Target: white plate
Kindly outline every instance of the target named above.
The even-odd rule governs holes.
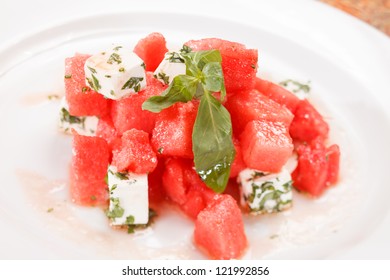
[[[70,139],[56,132],[57,103],[46,99],[48,94],[63,94],[63,72],[64,58],[77,52],[94,53],[114,42],[132,46],[149,32],[158,31],[165,35],[170,45],[179,45],[190,39],[214,36],[241,42],[250,47],[258,48],[260,55],[260,75],[275,81],[292,78],[304,81],[310,80],[313,86],[311,99],[319,108],[331,125],[331,140],[340,144],[342,151],[341,182],[318,200],[311,200],[297,194],[294,209],[285,213],[254,218],[244,218],[250,246],[244,258],[250,259],[269,258],[328,258],[339,257],[369,238],[388,215],[390,190],[388,184],[390,177],[386,169],[389,165],[390,119],[383,108],[387,99],[383,96],[390,91],[387,79],[390,75],[389,40],[359,22],[314,2],[297,1],[294,6],[288,1],[277,1],[273,5],[252,1],[253,9],[246,11],[235,6],[238,1],[227,1],[223,15],[216,15],[211,12],[217,8],[217,3],[210,3],[207,12],[196,6],[191,12],[184,12],[164,1],[151,6],[141,5],[132,11],[102,14],[73,20],[24,37],[0,50],[0,90],[2,100],[0,106],[0,127],[1,183],[0,194],[1,258],[51,258],[60,259],[67,258],[186,259],[205,258],[192,244],[193,223],[172,209],[163,212],[153,227],[140,234],[130,235],[110,229],[102,211],[98,209],[77,207],[70,202],[67,193],[67,170],[71,154]],[[360,33],[353,33],[348,41],[334,42],[338,38],[343,38],[343,31],[352,31],[352,27],[359,27]],[[331,17],[334,24],[339,24],[341,33],[327,33],[335,30],[322,23]],[[301,12],[302,4],[310,15]],[[388,230],[390,225],[382,225],[381,229]],[[311,18],[311,25],[302,25]],[[279,4],[285,4],[281,10]]]

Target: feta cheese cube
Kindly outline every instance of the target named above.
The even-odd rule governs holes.
[[[147,174],[118,173],[116,167],[112,166],[109,166],[108,171],[108,182],[110,202],[109,206],[109,210],[107,214],[111,219],[111,225],[130,225],[147,224],[149,219],[148,190],[148,183]]]
[[[111,49],[94,55],[87,59],[84,67],[86,79],[86,82],[92,89],[110,99],[117,100],[138,92],[146,86],[146,79],[144,66],[144,62],[132,51],[121,46],[113,46]]]
[[[71,130],[74,129],[78,134],[88,136],[95,136],[98,124],[99,119],[95,116],[85,116],[81,117],[73,116],[69,114],[69,108],[64,96],[61,101],[58,127],[59,127],[60,131],[65,132],[63,133],[71,134]]]
[[[278,212],[291,207],[292,203],[292,182],[290,174],[284,167],[279,173],[267,173],[251,169],[246,169],[240,172],[238,176],[238,180],[240,185],[241,197],[241,204],[244,206],[248,206],[251,214],[256,214]]]
[[[176,52],[172,51],[174,52],[168,52],[166,53],[164,58],[160,64],[157,68],[154,73],[154,76],[162,82],[167,85],[169,85],[172,81],[175,76],[182,75],[186,74],[186,66],[184,62],[184,59],[181,57],[180,52]]]

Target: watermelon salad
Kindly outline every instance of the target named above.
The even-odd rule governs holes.
[[[116,44],[96,54],[77,54],[65,59],[65,96],[60,109],[60,129],[73,137],[69,180],[70,194],[74,203],[85,206],[99,206],[105,211],[109,224],[117,230],[124,228],[130,233],[151,226],[162,205],[171,204],[194,221],[194,244],[211,259],[236,259],[242,257],[249,245],[245,232],[243,217],[247,215],[262,215],[286,210],[293,206],[293,189],[316,199],[338,180],[340,153],[338,144],[329,144],[329,127],[323,117],[305,96],[300,96],[280,85],[258,76],[258,51],[239,43],[213,38],[186,41],[178,50],[168,50],[164,36],[159,33],[153,33],[141,39],[132,49]]]

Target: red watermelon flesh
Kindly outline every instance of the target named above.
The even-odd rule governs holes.
[[[249,90],[254,86],[257,69],[258,53],[256,49],[248,49],[242,44],[216,38],[206,38],[208,39],[194,40],[189,41],[185,44],[195,51],[215,49],[220,51],[222,59],[222,66],[225,82],[225,86],[228,94],[232,94],[244,90]]]
[[[92,137],[75,134],[73,138],[73,153],[70,171],[70,191],[72,199],[75,203],[87,206],[96,205],[106,206],[108,202],[108,195],[107,186],[105,179],[109,162],[109,149],[105,140],[98,137]]]
[[[76,54],[76,55],[65,60],[65,90],[66,98],[69,108],[70,115],[77,116],[105,116],[108,112],[108,101],[100,94],[94,91],[87,86],[86,87],[84,68],[85,61],[90,57],[90,55],[80,54]]]
[[[302,100],[298,105],[295,112],[294,118],[292,122],[290,127],[290,131],[291,137],[295,140],[306,142],[310,142],[318,138],[326,139],[328,137],[329,127],[321,115],[308,100]]]
[[[114,150],[112,164],[117,167],[119,172],[126,171],[134,173],[143,174],[151,172],[156,168],[157,164],[157,157],[150,144],[149,137],[148,133],[141,130],[133,129],[127,131],[122,135],[121,140],[121,145],[120,149]]]
[[[229,97],[225,105],[231,115],[233,129],[234,135],[240,135],[248,122],[255,120],[261,120],[275,122],[283,122],[288,128],[294,116],[288,109],[265,96],[256,90],[250,90],[252,91],[243,92]]]
[[[96,132],[96,136],[100,137],[106,140],[111,150],[113,150],[115,142],[118,138],[118,134],[111,119],[109,115],[102,117],[99,120]]]
[[[235,156],[234,161],[232,162],[230,174],[229,178],[238,177],[236,176],[240,173],[239,172],[246,168],[246,166],[243,160],[242,156],[242,152],[240,144],[238,139],[234,138],[233,137],[233,142],[236,153]]]
[[[148,194],[149,204],[156,205],[160,204],[165,198],[166,196],[163,186],[162,179],[162,177],[164,173],[165,168],[165,164],[163,160],[158,160],[158,163],[156,167],[153,171],[148,174]]]
[[[264,95],[268,97],[276,102],[281,105],[283,105],[289,109],[292,113],[294,113],[300,101],[300,99],[295,95],[286,89],[281,86],[280,86],[269,81],[258,78],[256,78],[255,87],[256,89]]]
[[[309,144],[299,144],[296,149],[298,156],[298,165],[292,174],[293,184],[295,188],[303,192],[305,192],[315,197],[319,196],[330,186],[335,184],[338,179],[340,155],[340,151],[338,145],[333,145],[327,148],[325,146],[321,138],[317,138]]]
[[[206,207],[208,203],[212,200],[215,194],[212,190],[208,188],[200,178],[193,167],[193,162],[187,159],[169,158],[166,162],[163,177],[163,186],[168,198],[173,202],[180,206],[181,210],[187,215],[192,218],[195,219],[199,212]]]
[[[250,168],[266,172],[279,172],[292,154],[293,148],[292,140],[285,125],[279,122],[259,121],[252,121],[247,124],[244,131],[241,135],[241,147],[244,161],[247,167]]]
[[[150,97],[156,95],[160,95],[165,89],[167,87],[154,78],[152,73],[148,72],[147,71],[146,76],[147,85],[145,89],[136,94],[133,94],[128,97],[124,98],[112,103],[111,108],[111,116],[115,127],[119,135],[122,135],[124,132],[133,128],[151,133],[154,127],[156,118],[156,114],[146,110],[142,110],[142,104]]]
[[[235,200],[230,195],[223,194],[215,196],[208,206],[198,214],[195,224],[194,238],[196,245],[204,249],[211,258],[216,259],[236,259],[240,257],[246,249],[247,243],[241,212]]]
[[[166,41],[163,35],[159,33],[155,32],[150,34],[138,42],[133,51],[144,61],[145,65],[145,71],[155,71],[158,66],[164,58],[165,53],[169,51],[166,46]]]
[[[161,111],[156,118],[155,128],[153,129],[151,141],[153,148],[162,156],[173,156],[189,158],[193,158],[192,143],[192,133],[197,113],[197,109],[199,104],[197,101],[191,101],[186,103],[177,103],[170,107]]]

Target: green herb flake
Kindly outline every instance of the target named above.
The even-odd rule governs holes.
[[[282,86],[285,87],[289,87],[290,85],[293,87],[291,91],[294,93],[302,92],[307,93],[309,93],[311,89],[310,83],[312,83],[309,81],[305,84],[299,82],[295,80],[289,79],[288,79],[278,83]]]
[[[121,89],[123,90],[128,89],[132,89],[136,92],[139,92],[141,87],[140,82],[143,81],[144,78],[142,77],[131,77],[122,87]]]
[[[72,124],[81,124],[83,128],[85,126],[85,122],[86,118],[84,117],[78,117],[70,115],[69,111],[67,109],[63,108],[61,108],[60,114],[60,118],[61,122],[66,122]]]
[[[141,68],[142,66],[145,70],[146,68],[146,66],[144,62],[141,64]]]
[[[112,53],[108,60],[107,61],[108,64],[112,64],[116,63],[118,64],[122,63],[122,59],[119,54],[115,53]]]
[[[113,174],[119,179],[122,180],[128,180],[128,175],[129,177],[128,173],[124,172],[117,172]]]
[[[124,48],[122,46],[118,46],[112,49],[115,51],[119,51],[119,49]]]
[[[88,87],[82,87],[82,93],[84,93],[90,90],[90,88]]]
[[[47,213],[50,213],[54,211],[54,208],[48,208],[47,211]]]
[[[53,95],[49,95],[46,97],[50,100],[56,100],[60,99],[60,96],[55,94],[51,94]]]
[[[86,67],[90,70],[91,73],[96,74],[97,74],[97,71],[93,68],[89,66]]]
[[[159,147],[157,151],[159,154],[162,154],[164,149],[163,147]]]
[[[165,85],[169,85],[169,76],[164,73],[165,72],[162,72],[158,73],[158,79],[161,79],[164,83]]]
[[[125,72],[125,68],[123,67],[121,67],[121,69],[120,67],[118,71],[121,72]]]
[[[64,76],[65,79],[69,79],[73,77],[72,76],[71,74],[68,74]]]
[[[115,220],[115,218],[119,218],[123,216],[124,212],[124,210],[120,205],[120,203],[119,198],[110,198],[112,205],[112,210],[107,211],[106,213],[107,217],[108,217]]]
[[[106,78],[111,78],[113,76],[109,75],[105,75]]]

